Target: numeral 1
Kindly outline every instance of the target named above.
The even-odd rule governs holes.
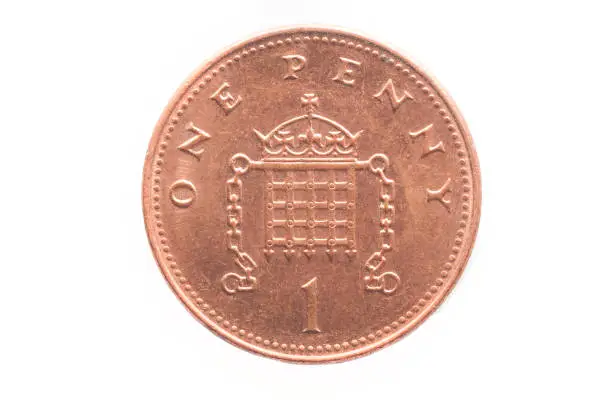
[[[317,277],[316,276],[300,287],[306,291],[307,303],[307,326],[303,330],[303,332],[312,333],[317,333],[321,332],[318,326],[317,315],[317,296],[318,292],[317,287]]]

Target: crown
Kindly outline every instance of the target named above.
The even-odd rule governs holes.
[[[329,157],[346,158],[353,157],[356,153],[356,142],[362,131],[353,134],[340,124],[326,117],[315,113],[320,99],[313,93],[306,93],[300,99],[302,107],[306,109],[306,114],[294,117],[282,123],[266,134],[264,134],[253,128],[256,135],[264,146],[264,158],[289,157]]]

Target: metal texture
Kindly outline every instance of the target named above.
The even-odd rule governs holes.
[[[324,362],[346,360],[383,347],[415,328],[442,302],[462,272],[474,242],[479,217],[480,187],[478,166],[470,135],[454,104],[434,80],[404,56],[365,37],[337,30],[307,27],[273,32],[236,45],[198,69],[175,95],[155,129],[144,167],[143,194],[144,216],[151,246],[165,278],[186,307],[217,335],[245,349],[279,359],[298,362]]]

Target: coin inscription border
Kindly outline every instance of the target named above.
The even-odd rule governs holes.
[[[405,64],[383,51],[378,50],[376,45],[357,42],[341,38],[342,33],[335,33],[331,36],[323,35],[292,35],[276,41],[264,41],[236,52],[224,62],[212,65],[200,74],[199,79],[193,81],[176,104],[174,116],[170,115],[158,144],[152,179],[154,223],[156,227],[161,251],[175,280],[184,292],[195,301],[197,307],[210,316],[210,321],[217,323],[218,327],[238,335],[249,342],[284,351],[289,356],[296,353],[312,354],[352,349],[373,342],[410,321],[419,313],[443,286],[461,249],[470,217],[472,184],[470,178],[471,173],[466,159],[468,152],[460,149],[463,145],[456,121],[442,106],[447,103],[435,94],[427,85],[427,77],[422,81]],[[426,96],[441,116],[451,134],[458,158],[459,168],[462,183],[461,206],[461,218],[451,253],[442,267],[439,276],[424,295],[409,310],[389,324],[367,335],[340,343],[317,345],[289,344],[263,338],[245,330],[227,320],[201,298],[180,270],[171,253],[161,219],[160,204],[160,176],[167,147],[177,124],[194,97],[216,76],[235,65],[244,57],[267,49],[309,41],[319,42],[333,46],[345,46],[379,58],[384,63],[391,64],[400,72],[406,75]],[[283,33],[271,33],[270,36],[279,35]]]

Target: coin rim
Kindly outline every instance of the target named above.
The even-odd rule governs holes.
[[[171,289],[193,316],[218,336],[230,343],[257,355],[264,356],[287,362],[312,364],[341,362],[364,356],[381,349],[401,339],[418,327],[442,304],[462,276],[474,246],[480,220],[481,204],[481,189],[480,168],[472,137],[465,122],[454,101],[434,76],[428,73],[404,52],[400,52],[394,47],[380,43],[365,35],[346,29],[315,25],[301,25],[271,30],[259,34],[229,46],[206,61],[193,71],[175,92],[158,120],[148,147],[144,165],[142,187],[142,202],[146,233],[157,264]],[[284,353],[261,347],[243,340],[223,329],[208,317],[189,297],[172,277],[170,271],[163,261],[162,254],[155,243],[151,196],[151,185],[153,161],[162,131],[175,108],[202,74],[227,56],[249,45],[274,36],[295,34],[315,31],[352,37],[386,50],[404,62],[427,81],[447,106],[463,138],[470,161],[472,181],[472,213],[470,227],[471,234],[466,234],[463,254],[456,262],[456,272],[436,295],[410,322],[372,343],[355,349],[329,353],[324,355],[309,355]]]

